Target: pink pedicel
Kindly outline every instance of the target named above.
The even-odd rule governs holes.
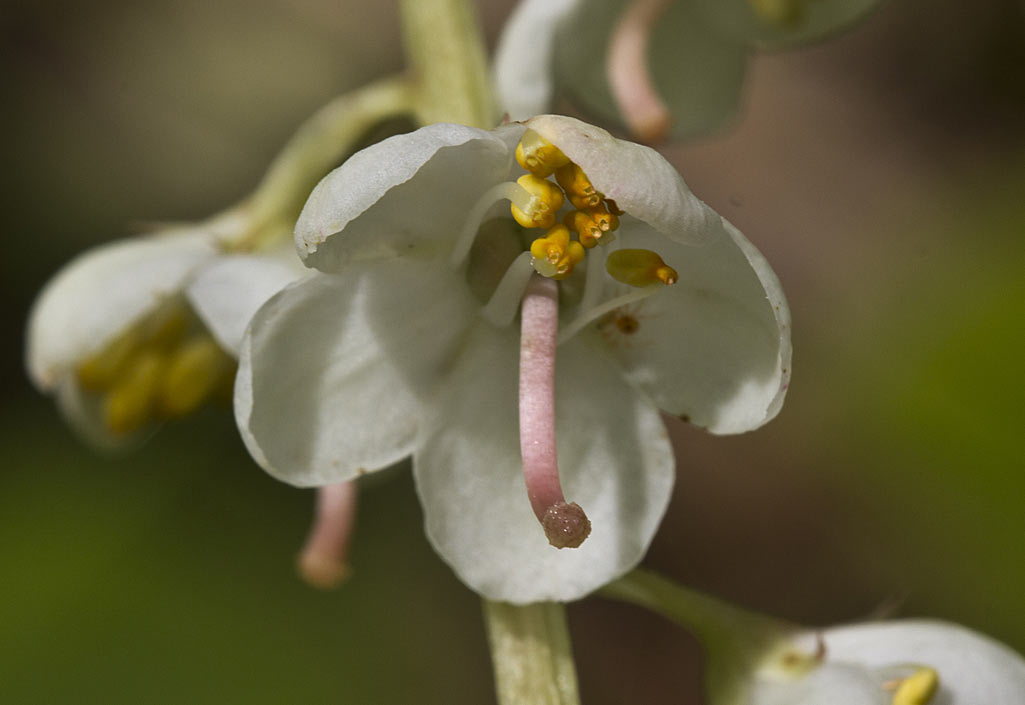
[[[558,283],[551,279],[534,275],[529,282],[522,302],[519,399],[520,442],[523,472],[530,503],[551,544],[558,548],[577,548],[590,534],[590,523],[580,505],[566,502],[560,483],[556,449],[554,391],[556,342],[558,330]]]
[[[305,545],[297,560],[297,569],[300,576],[312,586],[321,589],[332,589],[343,583],[350,573],[347,560],[356,511],[357,489],[355,480],[318,488],[314,521]]]
[[[670,113],[653,84],[647,55],[649,42],[654,26],[669,3],[667,0],[633,0],[622,14],[611,35],[606,64],[606,72],[612,95],[627,125],[637,138],[645,142],[657,142],[664,138],[669,129],[671,121]]]

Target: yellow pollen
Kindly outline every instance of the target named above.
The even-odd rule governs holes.
[[[931,668],[924,667],[918,669],[910,676],[902,681],[895,692],[891,701],[892,705],[927,705],[938,690],[939,681],[938,672]]]
[[[766,24],[784,29],[791,28],[801,24],[806,14],[806,0],[747,0],[749,6],[756,17]]]
[[[515,152],[515,158],[522,168],[535,175],[543,178],[549,176],[558,168],[566,164],[570,161],[561,151],[534,131],[527,129],[517,146]]]
[[[140,337],[135,329],[130,329],[113,340],[102,350],[79,363],[75,371],[79,385],[87,391],[96,392],[108,389],[122,376],[131,363],[141,343]]]
[[[159,407],[161,412],[169,417],[183,417],[197,410],[219,387],[224,376],[231,374],[232,360],[209,335],[198,335],[183,344],[173,353],[161,382]]]
[[[633,287],[645,287],[660,283],[667,285],[675,284],[678,278],[677,272],[666,264],[658,254],[650,250],[642,249],[621,249],[610,253],[606,260],[606,268],[609,274],[616,280]]]
[[[597,245],[604,232],[596,221],[588,213],[578,210],[570,211],[564,218],[562,223],[577,233],[579,241],[582,246],[589,249]]]
[[[562,192],[556,185],[545,179],[531,174],[525,174],[515,182],[531,195],[531,201],[526,210],[522,210],[515,204],[511,204],[511,212],[517,223],[526,228],[550,228],[556,223],[558,210],[562,207],[564,200]]]
[[[581,168],[576,164],[571,162],[555,170],[556,180],[565,191],[568,199],[575,208],[582,209],[598,206],[601,202],[603,196],[595,190],[589,179]]]

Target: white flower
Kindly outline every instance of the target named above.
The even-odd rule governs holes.
[[[763,258],[743,236],[692,194],[672,167],[655,152],[569,118],[547,116],[489,131],[441,123],[383,141],[353,156],[314,189],[296,227],[296,245],[307,265],[326,273],[292,284],[257,312],[242,348],[236,387],[236,419],[252,455],[274,476],[299,486],[318,486],[344,481],[411,456],[430,541],[467,584],[490,599],[518,602],[578,599],[638,563],[665,512],[673,477],[673,456],[657,410],[664,409],[717,433],[737,433],[757,427],[779,412],[789,377],[789,315],[778,281]],[[593,531],[578,549],[558,551],[537,523],[562,497],[562,487],[589,515]],[[554,221],[564,192],[541,176],[558,164],[567,195],[605,225],[583,225],[576,239]],[[545,401],[544,368],[554,361],[554,316],[568,319],[560,328],[553,406]],[[522,221],[550,229],[531,233],[513,222],[506,199],[511,199]],[[518,144],[534,174],[526,175],[513,158]],[[526,290],[522,332],[513,324]],[[625,213],[615,234],[609,226],[617,207]],[[556,427],[561,474],[554,468],[554,431]],[[552,467],[536,467],[535,451]]]
[[[757,677],[751,691],[749,705],[1019,705],[1025,701],[1025,660],[1003,644],[961,626],[935,621],[896,621],[833,628],[803,637],[805,654],[817,649],[821,659],[810,663],[798,655],[802,650],[785,654]]]
[[[874,0],[523,0],[509,19],[500,38],[495,60],[496,89],[503,108],[515,120],[551,110],[557,91],[583,109],[603,119],[626,124],[640,139],[661,139],[668,131],[679,138],[700,135],[720,128],[737,110],[747,58],[753,48],[780,48],[818,39],[849,25],[879,3]]]
[[[249,318],[266,299],[303,272],[293,254],[236,254],[227,252],[224,242],[242,226],[239,215],[231,213],[205,224],[167,229],[154,235],[113,242],[86,252],[69,263],[46,285],[33,306],[28,322],[26,360],[30,377],[41,391],[54,394],[69,423],[87,439],[101,446],[123,445],[153,426],[159,420],[188,414],[231,383],[238,348]]]

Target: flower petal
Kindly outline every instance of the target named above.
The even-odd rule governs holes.
[[[550,111],[553,99],[553,55],[556,39],[566,19],[582,0],[523,0],[512,12],[505,24],[496,49],[494,61],[494,74],[497,97],[501,107],[512,120],[522,120]]]
[[[410,133],[389,138],[359,152],[325,177],[312,192],[296,224],[295,244],[306,265],[326,272],[337,272],[349,262],[383,257],[435,255],[448,252],[468,211],[487,189],[507,179],[512,156],[509,145],[498,134],[454,124],[434,124]]]
[[[729,120],[737,109],[748,52],[744,43],[727,35],[711,33],[692,2],[671,2],[653,29],[648,48],[648,64],[655,89],[672,114],[671,133],[678,138],[697,136],[719,128]],[[555,63],[558,84],[574,101],[608,121],[622,122],[610,90],[605,68],[605,58],[614,29],[629,3],[624,0],[609,2],[580,2],[564,24],[557,44]]]
[[[720,216],[692,193],[674,167],[658,152],[645,146],[617,139],[602,129],[569,117],[546,115],[526,121],[526,126],[557,146],[586,173],[596,189],[615,202],[626,213],[646,222],[665,235],[680,242],[691,243],[706,242],[721,236]]]
[[[490,599],[521,603],[579,598],[632,568],[643,556],[666,508],[673,483],[673,455],[657,411],[625,385],[594,339],[575,338],[559,349],[556,397],[558,448],[562,481],[568,501],[580,503],[592,521],[592,534],[579,548],[560,550],[550,546],[528,502],[521,469],[517,420],[518,337],[516,331],[478,324],[434,406],[433,423],[421,428],[413,469],[425,513],[426,531],[433,545],[466,584]]]
[[[936,699],[937,703],[965,704],[982,703],[989,705],[1017,705],[1025,692],[1025,660],[1008,647],[988,637],[958,625],[936,621],[896,621],[827,629],[823,636],[830,661],[857,663],[876,668],[905,664],[913,664],[931,667],[939,673],[940,694]]]
[[[401,258],[364,263],[344,276],[315,276],[293,284],[270,299],[255,316],[241,350],[235,400],[236,421],[252,455],[273,476],[299,486],[317,486],[348,480],[366,471],[381,469],[410,454],[421,411],[420,395],[428,391],[474,312],[472,299],[450,269]]]
[[[26,357],[29,376],[41,390],[53,390],[63,374],[79,361],[100,350],[114,337],[152,311],[169,297],[179,293],[195,270],[217,254],[213,239],[208,231],[198,228],[177,230],[145,238],[113,242],[88,251],[65,266],[45,287],[36,301],[29,316]]]
[[[855,23],[880,4],[880,0],[759,0],[698,0],[692,3],[701,17],[702,24],[712,29],[714,34],[756,44],[764,48],[781,48],[820,40],[840,31]],[[759,5],[769,8],[770,12],[758,12]]]
[[[750,705],[889,705],[890,699],[886,692],[867,669],[852,664],[826,663],[800,679],[775,682],[766,680],[757,681],[751,691],[749,701]]]
[[[263,255],[236,255],[221,258],[202,270],[186,288],[186,295],[197,314],[222,347],[236,357],[249,322],[258,309],[273,295],[295,280],[308,273],[289,246],[286,258]]]
[[[620,231],[622,247],[656,250],[679,275],[678,282],[637,303],[623,307],[599,322],[599,328],[632,383],[642,389],[659,407],[718,434],[738,433],[754,429],[774,417],[781,407],[791,375],[790,313],[778,279],[760,253],[729,223],[721,219],[721,235],[705,245],[691,248],[668,240],[636,221],[625,222]],[[623,327],[618,324],[621,316],[629,316],[633,325]]]

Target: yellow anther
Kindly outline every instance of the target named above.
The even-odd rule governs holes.
[[[586,252],[583,246],[579,242],[571,240],[569,229],[564,225],[557,225],[549,230],[544,237],[538,238],[532,242],[530,249],[534,269],[541,275],[556,279],[564,279],[571,274],[575,265],[584,259]]]
[[[75,371],[78,382],[83,389],[94,392],[103,391],[111,388],[125,372],[131,364],[140,345],[140,339],[135,329],[130,329],[113,340],[101,351],[79,363]]]
[[[159,410],[168,417],[182,417],[198,409],[219,387],[224,376],[231,373],[231,359],[209,335],[200,335],[190,339],[173,352],[162,380],[159,393]]]
[[[895,692],[891,701],[892,705],[927,705],[938,690],[939,682],[938,674],[933,668],[924,667],[918,669],[910,676],[902,681]]]
[[[597,192],[584,172],[577,164],[571,162],[555,170],[556,180],[565,191],[568,199],[575,208],[584,209],[598,206],[601,202],[603,195]]]
[[[671,285],[676,283],[678,276],[677,272],[666,264],[658,254],[650,250],[642,249],[621,249],[610,253],[606,260],[606,268],[609,274],[615,279],[630,286],[639,287],[644,287],[660,283],[667,285]]]
[[[103,410],[105,424],[112,433],[119,435],[125,435],[140,429],[152,420],[154,404],[163,374],[166,367],[166,356],[152,349],[143,349],[135,357],[130,366],[104,399]]]
[[[748,0],[748,4],[755,16],[767,24],[783,28],[791,28],[801,23],[804,17],[806,9],[806,0]]]
[[[527,129],[517,146],[515,152],[516,159],[522,168],[535,175],[543,178],[549,176],[558,168],[568,163],[569,159],[555,146],[546,140],[534,131]]]
[[[543,178],[530,174],[526,174],[517,179],[516,183],[526,191],[530,197],[529,203],[518,206],[515,202],[511,206],[511,212],[517,223],[526,228],[550,228],[556,223],[557,213],[564,201],[563,194],[555,184]]]
[[[565,225],[577,233],[580,244],[586,248],[591,248],[597,245],[604,232],[594,218],[585,211],[575,210],[570,212],[564,217],[563,221]]]
[[[167,302],[158,309],[140,325],[140,334],[147,345],[165,349],[169,349],[177,345],[183,338],[190,322],[190,312],[186,304],[182,301]]]

